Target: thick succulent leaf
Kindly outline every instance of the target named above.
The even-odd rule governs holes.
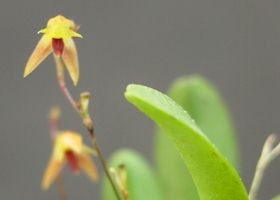
[[[190,174],[185,165],[182,159],[173,142],[169,140],[168,136],[164,132],[164,130],[159,129],[155,135],[156,139],[155,144],[155,160],[156,168],[158,175],[159,183],[163,192],[164,196],[164,200],[199,200],[198,192]]]
[[[175,145],[183,159],[192,177],[197,188],[198,193],[201,200],[225,200],[229,199],[242,200],[248,199],[246,190],[240,178],[234,169],[198,127],[188,114],[182,107],[175,103],[172,99],[156,90],[140,85],[129,85],[125,93],[126,99],[152,119],[158,126],[164,130],[168,137]]]
[[[193,76],[189,78],[184,77],[177,80],[171,87],[169,94],[172,98],[186,110],[187,110],[190,115],[201,129],[220,151],[237,170],[239,168],[239,164],[238,149],[235,136],[235,131],[233,127],[231,118],[227,109],[222,99],[218,93],[215,89],[213,85],[201,77],[197,76]]]
[[[219,94],[211,84],[199,76],[193,76],[189,77],[183,77],[176,80],[169,89],[168,93],[171,98],[189,112],[190,115],[195,121],[201,129],[235,168],[238,168],[239,159],[238,157],[236,140],[234,135],[234,131],[230,117],[226,108]],[[189,199],[194,200],[199,199],[196,188],[190,175],[184,165],[183,161],[173,143],[167,138],[166,134],[162,133],[163,130],[158,129],[155,140],[155,156],[157,169],[166,200],[182,200]],[[169,176],[171,172],[173,176]]]
[[[109,166],[115,167],[115,168],[121,164],[125,165],[127,172],[127,183],[129,194],[130,200],[163,200],[162,192],[160,191],[158,183],[155,174],[147,163],[140,155],[133,151],[129,150],[120,150],[112,155],[111,160],[110,158]],[[106,178],[103,185],[103,200],[116,200],[116,197],[115,197],[111,187]]]

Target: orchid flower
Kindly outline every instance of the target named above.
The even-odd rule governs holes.
[[[77,85],[79,77],[79,65],[77,52],[75,44],[73,38],[77,37],[82,38],[82,35],[76,32],[78,28],[72,20],[68,19],[61,15],[57,16],[52,18],[47,22],[47,27],[39,31],[38,33],[42,33],[43,35],[29,59],[26,65],[24,72],[24,77],[28,76],[32,71],[36,69],[41,62],[53,51],[55,57],[61,58],[65,65],[75,86]]]
[[[95,165],[90,157],[90,153],[94,153],[90,148],[83,144],[82,137],[77,133],[69,131],[65,131],[58,134],[55,139],[54,142],[53,152],[50,159],[49,163],[45,171],[42,182],[42,189],[48,189],[52,182],[57,178],[65,164],[68,164],[71,170],[75,174],[79,174],[81,168],[89,178],[93,181],[98,181],[98,173]]]

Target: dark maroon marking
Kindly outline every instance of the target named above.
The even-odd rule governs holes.
[[[61,56],[63,52],[64,46],[63,38],[62,40],[61,38],[59,39],[53,38],[52,41],[52,45],[54,52],[57,56]]]
[[[75,173],[77,173],[81,170],[80,169],[77,156],[75,154],[73,151],[66,151],[65,154],[66,158],[71,170]]]

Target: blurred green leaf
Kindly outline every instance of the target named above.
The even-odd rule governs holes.
[[[229,161],[237,170],[239,161],[238,157],[236,140],[234,136],[234,130],[227,109],[218,93],[212,85],[204,79],[198,76],[193,76],[189,77],[183,77],[176,80],[169,89],[168,93],[171,98],[189,112],[190,115],[201,129],[213,143]],[[183,200],[188,199],[195,200],[199,199],[196,188],[189,173],[184,165],[183,161],[173,143],[167,138],[166,134],[162,133],[164,131],[159,129],[155,139],[155,156],[157,169],[162,185],[166,200]]]
[[[271,199],[274,200],[280,200],[280,195],[278,195],[273,198]]]
[[[197,187],[198,193],[201,200],[226,200],[231,199],[240,200],[244,200],[248,199],[246,190],[240,178],[234,169],[221,154],[217,149],[202,132],[188,114],[182,107],[175,103],[172,99],[156,90],[140,85],[129,85],[125,93],[127,100],[136,106],[139,110],[143,112],[158,124],[159,127],[165,130],[170,140],[174,143],[190,172]]]
[[[172,85],[169,93],[171,97],[187,111],[201,129],[207,136],[215,145],[234,167],[237,169],[239,168],[239,162],[238,149],[235,136],[235,131],[232,124],[232,120],[226,107],[222,99],[212,84],[207,81],[199,76],[193,76],[189,78],[183,77],[179,79]]]
[[[150,167],[144,159],[140,155],[133,151],[129,150],[120,150],[115,153],[112,156],[109,163],[109,166],[116,167],[120,165],[120,164],[124,164],[126,168],[127,172],[127,181],[130,200],[163,200],[162,194],[160,191],[158,183],[156,178]],[[112,189],[106,178],[103,187],[103,200],[116,200]]]

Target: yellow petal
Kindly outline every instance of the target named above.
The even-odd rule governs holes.
[[[61,132],[56,136],[53,155],[54,156],[56,160],[60,160],[61,161],[65,159],[65,152],[69,150],[74,152],[77,154],[83,153],[82,152],[82,137],[78,134],[74,132],[68,131],[65,131]]]
[[[40,29],[42,30],[38,31],[38,34],[45,33],[46,33],[48,29],[47,28],[43,28],[45,29]]]
[[[42,187],[44,190],[48,189],[51,184],[57,177],[59,173],[60,173],[64,163],[64,161],[59,161],[52,158],[51,158],[47,167],[44,173],[43,179],[42,182]]]
[[[71,34],[72,38],[73,37],[83,38],[84,37],[80,34],[74,31],[72,31]]]
[[[74,84],[75,85],[77,85],[79,77],[79,65],[77,52],[75,44],[72,38],[71,38],[64,40],[64,48],[62,56],[64,62],[67,69]]]
[[[96,181],[100,178],[99,177],[97,169],[95,165],[89,155],[88,155],[84,153],[85,154],[80,155],[79,158],[79,165],[89,177],[91,180]]]
[[[82,35],[74,31],[78,30],[78,26],[71,20],[61,15],[59,15],[52,18],[48,21],[47,26],[46,28],[38,32],[41,33],[46,33],[49,37],[54,38],[60,38],[67,39],[73,37],[78,37],[82,38]]]
[[[29,59],[26,65],[24,72],[24,77],[28,76],[34,69],[36,69],[39,64],[51,53],[52,49],[51,43],[51,39],[45,35],[40,39],[35,49]]]
[[[94,155],[92,156],[97,156],[97,152],[93,149],[85,145],[83,145],[82,150],[86,153]]]

